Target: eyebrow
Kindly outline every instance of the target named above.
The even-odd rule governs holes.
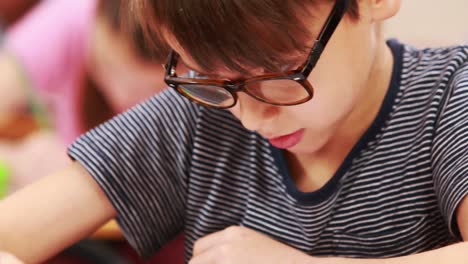
[[[246,77],[242,78],[229,79],[217,74],[209,73],[195,69],[197,67],[194,67],[186,62],[180,58],[179,59],[180,61],[190,70],[206,76],[210,78],[211,79],[225,80],[234,81],[238,79],[243,79],[255,77],[255,76]],[[295,68],[299,67],[303,64],[302,60],[305,58],[303,58],[304,54],[298,54],[300,55],[293,56],[290,58],[288,58],[287,65],[285,66],[289,67],[284,71],[290,70],[289,68]],[[290,65],[293,64],[293,66]]]
[[[186,63],[179,55],[179,63],[181,63],[181,62],[186,66],[188,70],[197,72],[198,73],[205,75],[208,75],[205,72],[198,70],[192,65],[188,63]]]
[[[188,69],[189,70],[199,73],[199,74],[207,76],[214,79],[231,80],[227,78],[225,78],[217,74],[210,73],[206,73],[206,72],[195,69],[196,68],[182,60],[181,60],[183,63]]]

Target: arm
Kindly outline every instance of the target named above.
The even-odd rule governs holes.
[[[41,262],[54,255],[75,242],[88,235],[116,215],[115,211],[98,185],[83,167],[76,162],[63,170],[45,178],[30,186],[20,191],[0,202],[0,250],[10,252],[27,263],[36,263]]]
[[[464,241],[468,241],[468,196],[463,199],[457,211],[457,221],[458,225],[460,228],[460,232]]]
[[[0,263],[5,264],[25,264],[19,260],[14,256],[10,254],[4,252],[0,252]]]
[[[4,161],[8,166],[10,170],[9,194],[28,185],[42,177],[50,174],[66,166],[70,163],[70,159],[63,153],[66,148],[61,139],[56,134],[51,131],[45,130],[41,130],[30,134],[13,143],[0,140],[0,160]],[[7,128],[5,129],[11,129],[11,126]]]
[[[23,77],[22,74],[16,64],[14,58],[5,52],[0,51],[0,98],[2,98],[0,105],[0,114],[5,114],[25,105],[27,100],[24,85],[22,81]]]

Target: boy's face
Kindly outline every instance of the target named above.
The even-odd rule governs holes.
[[[122,112],[156,93],[164,87],[163,81],[163,70],[160,64],[145,61],[130,44],[130,41],[120,34],[112,29],[102,17],[97,21],[91,46],[88,65],[92,76],[99,86],[99,88],[115,112]]]
[[[263,103],[244,93],[238,93],[238,103],[229,110],[242,122],[246,128],[257,132],[269,140],[275,146],[286,149],[294,153],[314,153],[321,149],[340,128],[345,123],[360,122],[364,121],[355,118],[367,113],[355,113],[367,108],[360,106],[376,104],[372,100],[374,91],[371,85],[375,83],[387,87],[388,83],[384,78],[378,78],[386,75],[379,65],[379,57],[384,53],[381,47],[385,46],[377,38],[375,21],[369,16],[367,6],[361,6],[361,19],[357,21],[352,20],[346,16],[341,22],[327,45],[321,57],[308,79],[314,88],[314,97],[308,102],[293,106],[276,106]],[[315,39],[332,8],[330,4],[317,6],[314,12],[321,14],[320,19],[310,23],[311,31],[315,33],[311,40]],[[220,69],[213,74],[228,79],[237,79],[243,76]],[[183,50],[173,46],[187,65],[195,65]],[[260,68],[257,73],[252,71],[251,75],[258,75],[263,73]],[[301,64],[306,60],[306,55],[296,63]]]

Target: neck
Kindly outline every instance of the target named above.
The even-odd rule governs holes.
[[[355,107],[339,126],[332,138],[318,151],[310,155],[288,155],[288,159],[297,166],[289,166],[295,168],[293,174],[300,175],[310,175],[312,171],[314,175],[324,173],[322,180],[325,184],[342,163],[351,150],[367,130],[375,119],[381,107],[389,86],[391,78],[393,66],[393,57],[390,48],[382,41],[381,45],[377,47],[376,54],[380,54],[375,58],[369,73],[369,77],[364,87],[361,91],[360,100],[357,102]]]
[[[389,88],[393,67],[393,57],[390,49],[387,45],[383,43],[376,52],[381,55],[376,57],[370,72],[368,80],[365,87],[361,92],[360,99],[353,110],[344,121],[330,141],[325,147],[325,149],[330,147],[337,146],[341,149],[343,145],[352,148],[368,129],[375,119],[380,109],[381,109],[384,98]]]

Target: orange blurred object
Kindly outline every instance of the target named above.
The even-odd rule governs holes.
[[[124,238],[116,221],[112,220],[113,221],[108,222],[92,235],[91,236],[90,238],[100,239],[109,240],[124,240]]]
[[[36,118],[32,114],[24,113],[17,113],[13,115],[9,114],[8,115],[0,114],[0,139],[5,140],[11,141],[15,141],[23,139],[29,135],[36,131],[40,128]],[[115,220],[109,222],[102,227],[91,236],[91,238],[99,239],[112,240],[124,240],[123,236]]]
[[[8,115],[0,114],[0,139],[11,140],[18,140],[23,138],[35,131],[39,128],[39,124],[33,115],[26,113],[18,113],[13,115],[9,114]]]

